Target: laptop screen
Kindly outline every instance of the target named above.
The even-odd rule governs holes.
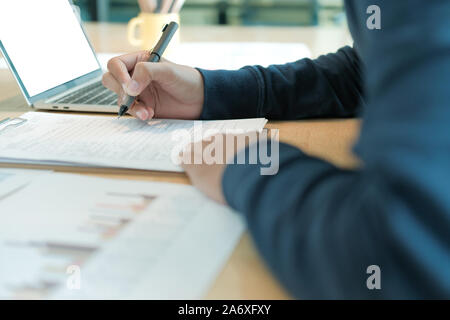
[[[0,40],[21,81],[29,96],[31,97],[68,82],[98,69],[99,65],[95,55],[88,42],[70,3],[66,0],[11,0],[9,1],[0,1]]]

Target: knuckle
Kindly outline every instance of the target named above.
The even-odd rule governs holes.
[[[111,71],[117,63],[118,59],[117,57],[110,59],[107,64],[108,71],[109,70]]]
[[[135,80],[142,81],[151,81],[152,75],[152,73],[148,65],[150,64],[146,62],[138,62],[135,66],[133,77]]]
[[[108,85],[108,83],[109,73],[105,73],[102,77],[102,82],[103,86],[107,87]]]
[[[147,63],[145,62],[138,62],[135,66],[135,72],[136,70],[143,71],[147,69]]]
[[[147,61],[150,56],[150,51],[144,50],[145,51],[140,51],[138,54],[138,61]]]

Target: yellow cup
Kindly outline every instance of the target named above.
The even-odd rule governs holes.
[[[144,50],[149,50],[153,48],[161,37],[164,25],[172,21],[179,23],[180,19],[179,14],[173,13],[168,14],[148,13],[140,13],[136,18],[131,19],[128,25],[128,41],[133,46],[139,47]],[[172,39],[170,44],[167,49],[167,55],[174,51],[180,41],[179,30],[178,30]]]

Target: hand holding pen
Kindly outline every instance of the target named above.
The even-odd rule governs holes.
[[[179,25],[175,22],[171,22],[170,24],[164,26],[162,35],[156,46],[154,48],[150,53],[150,55],[147,61],[152,63],[156,63],[160,61],[163,54],[177,30]],[[119,110],[119,115],[118,113],[119,118],[125,114],[136,100],[136,96],[127,95],[124,100],[124,101]]]
[[[127,112],[142,120],[147,121],[154,117],[161,118],[199,119],[202,111],[204,100],[204,86],[203,79],[199,71],[194,68],[173,63],[163,59],[157,63],[148,62],[151,55],[149,51],[140,51],[133,53],[127,54],[111,59],[108,63],[108,72],[103,75],[103,85],[118,94],[120,104],[124,103],[124,95],[138,97]]]

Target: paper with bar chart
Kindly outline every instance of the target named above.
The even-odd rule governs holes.
[[[51,171],[41,171],[21,169],[12,169],[0,168],[0,200],[18,191],[26,185],[31,182],[33,178],[39,175],[47,173]]]
[[[205,294],[237,243],[244,228],[242,220],[236,213],[207,199],[191,187],[182,185],[105,179],[55,173],[38,175],[25,187],[0,201],[0,298],[47,299],[189,299],[200,298]],[[71,271],[74,267],[80,270],[79,285],[74,287],[69,285],[75,275]]]

